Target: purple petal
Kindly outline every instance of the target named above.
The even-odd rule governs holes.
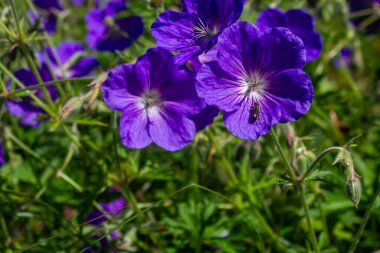
[[[102,91],[104,100],[110,108],[121,111],[128,107],[130,107],[134,104],[138,103],[139,99],[136,93],[142,93],[142,88],[135,84],[137,82],[132,69],[134,65],[127,64],[123,64],[111,70],[106,80],[102,86]],[[135,91],[139,88],[140,90]]]
[[[256,55],[262,51],[257,50],[257,51],[251,49],[253,48],[257,48],[257,39],[259,35],[258,29],[253,25],[247,22],[240,21],[233,25],[229,28],[225,30],[219,38],[219,50],[217,56],[218,61],[221,68],[228,71],[235,76],[244,77],[250,75],[249,70],[255,68],[255,59],[259,57]]]
[[[307,52],[307,62],[312,61],[319,57],[320,53],[322,49],[322,40],[321,36],[318,32],[314,31],[314,21],[311,15],[300,9],[296,9],[292,10],[289,10],[286,14],[288,22],[288,28],[303,41],[305,48]]]
[[[277,73],[269,79],[270,84],[266,91],[267,98],[278,104],[281,111],[280,123],[294,121],[298,119],[308,111],[311,105],[314,96],[313,87],[310,78],[306,73],[299,69],[291,69]]]
[[[54,33],[56,30],[57,20],[57,16],[53,13],[50,12],[45,15],[42,16],[44,22],[43,22],[45,30],[50,34]]]
[[[286,27],[287,25],[287,18],[285,14],[279,9],[278,8],[275,8],[271,9],[267,9],[263,11],[260,13],[258,18],[256,24],[261,30],[265,30],[266,28],[277,27]]]
[[[120,133],[123,145],[129,148],[134,148],[139,149],[144,148],[151,144],[153,137],[150,136],[148,129],[154,123],[148,122],[147,112],[136,104],[128,106],[128,110],[124,110],[121,117],[120,122]]]
[[[244,88],[244,84],[235,77],[231,75],[225,71],[219,66],[217,62],[212,62],[203,65],[198,73],[196,80],[196,87],[198,95],[206,100],[207,104],[215,106],[223,110],[232,111],[237,109],[244,98],[244,94],[241,92]]]
[[[64,42],[63,42],[58,45],[56,50],[59,58],[61,62],[61,64],[65,64],[66,63],[77,53],[84,52],[85,50],[83,46],[78,42],[68,41]]]
[[[195,115],[190,117],[190,119],[194,121],[196,127],[196,131],[200,131],[207,127],[208,126],[213,123],[215,117],[218,115],[220,110],[216,107],[214,106],[206,106],[206,108],[199,113]]]
[[[58,10],[63,10],[62,6],[61,5],[59,0],[33,0],[33,3],[38,7],[42,9],[44,9],[48,10],[54,8]]]
[[[171,110],[167,110],[165,111],[159,111],[155,113],[150,114],[150,118],[149,133],[152,139],[156,145],[169,151],[177,151],[183,148],[193,140],[195,133],[195,127],[194,122],[189,119],[182,116],[176,112]]]
[[[0,167],[1,167],[3,166],[5,162],[3,149],[3,145],[1,141],[0,142]]]
[[[112,216],[114,216],[120,214],[123,210],[125,208],[126,202],[124,198],[119,198],[115,200],[107,203],[100,203],[100,205],[106,212]]]
[[[70,68],[69,71],[72,74],[69,76],[74,77],[81,77],[89,75],[93,70],[94,68],[98,66],[98,62],[96,58],[92,57],[83,57]]]
[[[204,21],[208,20],[214,24],[217,25],[223,29],[231,25],[237,21],[241,15],[245,1],[246,0],[221,0],[223,1],[217,0],[194,0],[195,4],[197,8],[197,13],[200,18]]]
[[[193,35],[193,18],[192,14],[186,13],[182,13],[171,11],[167,11],[162,13],[153,24],[151,28],[152,35],[156,38],[158,48],[159,47],[165,49],[169,51],[181,51],[177,56],[177,64],[184,64],[188,60],[202,53],[202,47],[194,42]]]
[[[288,69],[297,68],[303,68],[306,60],[306,51],[303,43],[301,39],[292,33],[289,29],[285,28],[271,28],[264,31],[260,36],[259,44],[255,47],[259,56],[256,60],[256,64],[261,70],[269,73],[272,71],[280,71]]]
[[[270,107],[266,105],[260,105],[260,109],[259,116],[256,121],[253,122],[250,120],[251,116],[251,109],[253,105],[254,101],[249,99],[245,99],[238,110],[230,112],[225,112],[224,117],[224,122],[228,130],[238,137],[242,139],[253,140],[258,139],[262,135],[267,134],[270,129],[272,125],[273,118],[278,117],[278,112],[276,111],[276,107]]]
[[[42,121],[38,120],[38,115],[43,112],[42,110],[32,104],[31,105],[31,101],[17,101],[7,100],[6,105],[7,108],[10,113],[11,114],[22,119],[19,121],[24,125],[30,126],[34,127],[39,125]]]
[[[80,6],[84,4],[85,2],[85,0],[71,0],[72,4],[76,6]]]
[[[194,0],[182,0],[182,10],[183,12],[192,13],[196,12],[196,6],[194,2]]]
[[[285,14],[287,18],[287,23],[290,28],[301,28],[307,30],[313,30],[314,28],[314,21],[311,15],[301,9],[293,9],[291,10],[290,10]]]
[[[314,60],[319,56],[322,49],[322,39],[320,35],[317,31],[314,31],[314,21],[311,15],[301,9],[297,9],[289,10],[286,14],[279,9],[275,8],[276,9],[268,9],[261,12],[258,18],[257,23],[258,27],[263,30],[267,28],[280,27],[288,28],[291,32],[300,37],[304,44],[307,54],[307,62]]]

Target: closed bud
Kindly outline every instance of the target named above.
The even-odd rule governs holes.
[[[346,168],[352,168],[353,166],[353,162],[351,156],[351,155],[348,150],[342,148],[338,155],[333,164],[335,164],[339,162]]]
[[[101,89],[101,87],[103,83],[107,78],[108,76],[108,72],[103,72],[92,82],[88,85],[91,87],[90,98],[87,103],[85,110],[87,112],[97,97]]]
[[[66,118],[69,115],[74,111],[79,108],[81,107],[83,99],[81,98],[83,97],[73,97],[61,108],[59,112],[60,116],[60,119]]]
[[[353,172],[352,174],[347,177],[346,184],[346,191],[348,195],[356,207],[357,208],[361,198],[362,188],[361,182],[360,180],[360,176]]]

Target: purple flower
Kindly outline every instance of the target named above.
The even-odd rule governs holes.
[[[57,9],[58,10],[63,10],[62,6],[61,5],[59,0],[33,0],[34,5],[42,9],[47,10]]]
[[[369,34],[374,33],[380,33],[380,20],[378,16],[378,13],[380,9],[380,0],[350,0],[350,5],[351,17],[352,15],[351,21],[353,25],[365,30],[365,32]],[[360,13],[367,10],[373,10],[369,13]]]
[[[336,68],[340,68],[343,66],[348,66],[352,64],[352,61],[353,51],[351,48],[347,47],[346,47],[341,50],[339,55],[333,60],[333,62]]]
[[[120,214],[126,206],[126,202],[124,198],[119,198],[113,201],[105,203],[99,203],[100,207],[101,207],[103,212],[96,210],[90,213],[87,217],[86,221],[90,224],[95,226],[99,226],[108,220],[107,216],[103,214],[105,213],[114,218]],[[100,240],[101,249],[94,246],[88,248],[83,252],[89,253],[94,252],[103,252],[107,250],[107,252],[112,252],[108,251],[109,247],[109,240],[105,237]],[[122,236],[119,230],[115,230],[110,233],[111,238],[118,239]],[[99,239],[99,236],[94,237]],[[113,252],[117,252],[119,251],[111,251]],[[99,250],[104,250],[100,251]]]
[[[49,64],[56,77],[60,79],[64,77],[64,74],[67,78],[76,77],[81,77],[89,75],[93,70],[94,68],[98,66],[98,61],[94,57],[88,56],[82,56],[85,52],[85,48],[78,42],[67,41],[63,42],[57,46],[56,51],[62,68],[60,68],[52,49],[50,47],[46,47],[46,52],[49,58],[49,62],[45,57],[44,53],[40,50],[37,54],[39,59],[42,64]],[[77,55],[78,59],[75,59]]]
[[[2,142],[0,140],[0,167],[1,167],[3,166],[5,162],[3,148]]]
[[[34,0],[33,2],[35,6],[37,6],[40,10],[38,13],[38,17],[33,11],[29,11],[29,19],[30,19],[32,23],[36,23],[38,18],[42,20],[45,30],[49,33],[53,33],[56,31],[57,17],[57,13],[63,10],[62,6],[58,0]]]
[[[80,6],[84,4],[85,2],[85,0],[71,0],[72,4],[76,6]]]
[[[245,0],[183,0],[183,10],[186,12],[175,12],[170,10],[161,14],[153,24],[151,28],[152,35],[156,38],[158,47],[171,51],[180,51],[175,57],[176,64],[183,64],[195,57],[210,50],[218,42],[218,36],[228,27],[237,21],[242,12]]]
[[[314,30],[314,21],[311,15],[310,15],[301,9],[294,9],[290,10],[285,13],[277,8],[272,9],[268,9],[261,12],[259,16],[256,24],[261,30],[265,30],[266,28],[279,27],[284,27],[289,29],[293,33],[299,37],[303,41],[307,54],[306,62],[314,61],[320,54],[322,47],[322,39],[319,33]]]
[[[111,216],[112,217],[116,216],[121,213],[124,208],[125,208],[126,202],[124,198],[119,198],[111,202],[105,203],[99,203],[100,206],[103,210],[103,212],[96,210],[92,212],[88,215],[86,221],[90,224],[97,226],[108,220],[107,216],[106,216],[102,213],[104,212]]]
[[[243,139],[256,139],[260,136],[266,134],[274,124],[295,121],[308,111],[313,98],[313,88],[309,76],[302,71],[306,58],[306,51],[301,40],[286,28],[271,28],[261,32],[253,25],[245,22],[239,22],[223,32],[219,39],[219,50],[217,54],[217,61],[204,64],[198,74],[196,87],[200,97],[204,98],[207,104],[216,106],[225,111],[224,116],[224,121],[229,131]]]
[[[143,32],[143,23],[141,17],[137,16],[124,17],[116,18],[117,14],[127,10],[127,8],[124,1],[116,0],[110,0],[104,8],[100,9],[93,9],[88,12],[85,18],[88,32],[86,39],[91,48],[101,51],[110,51],[123,50],[129,47]]]
[[[37,126],[42,122],[39,118],[39,114],[45,114],[45,111],[36,105],[33,100],[29,97],[23,97],[19,98],[11,99],[6,100],[6,107],[11,114],[21,118],[20,122],[25,125],[32,126]],[[37,85],[38,83],[37,79],[33,73],[33,72],[28,69],[21,69],[13,73],[15,77],[26,86],[30,86]],[[39,69],[39,73],[41,77],[44,82],[53,81],[52,77],[46,65],[42,65]],[[58,96],[56,88],[53,86],[48,86],[47,89],[53,101],[56,100]],[[38,89],[33,92],[37,97],[43,100],[44,98],[43,92],[41,88]]]
[[[198,113],[205,107],[205,103],[197,95],[195,89],[195,74],[175,64],[172,55],[168,52],[157,48],[147,50],[146,54],[138,59],[135,65],[127,64],[120,65],[112,70],[104,84],[102,89],[105,102],[114,110],[118,110],[122,112],[120,123],[120,132],[123,144],[127,147],[132,148],[143,148],[149,145],[153,142],[164,149],[171,151],[176,151],[182,148],[194,139],[195,131],[195,123],[188,118]]]

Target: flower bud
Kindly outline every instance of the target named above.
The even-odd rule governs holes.
[[[348,178],[347,176],[346,185],[346,191],[352,201],[356,207],[357,208],[361,198],[362,188],[361,182],[360,180],[360,176],[358,176],[354,171]]]
[[[351,156],[351,155],[347,149],[342,148],[335,160],[333,164],[333,165],[339,162],[343,163],[341,164],[346,168],[350,168],[351,170],[351,166],[353,169],[353,162]]]
[[[91,87],[90,98],[87,103],[85,110],[87,112],[97,97],[101,89],[101,87],[103,83],[107,78],[108,76],[108,72],[103,72],[93,81],[88,85]]]
[[[81,98],[83,97],[73,97],[61,108],[59,112],[60,116],[60,119],[66,118],[69,115],[74,111],[79,108],[81,107],[83,99]]]

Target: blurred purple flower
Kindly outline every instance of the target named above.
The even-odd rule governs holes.
[[[242,12],[245,0],[183,0],[183,8],[184,12],[167,11],[161,14],[153,24],[151,28],[152,35],[156,38],[157,46],[170,51],[180,51],[175,57],[176,64],[183,64],[195,57],[208,51],[215,46],[218,40],[218,36],[223,32],[223,30],[230,26],[238,20]]]
[[[380,0],[350,0],[350,10],[352,16],[351,21],[354,26],[359,27],[365,25],[364,29],[366,33],[370,34],[375,33],[380,33],[380,19],[378,14],[380,11]],[[361,14],[360,12],[372,9],[371,13],[367,13]]]
[[[84,4],[85,2],[85,0],[71,0],[72,4],[76,6],[79,6]]]
[[[289,29],[293,33],[298,36],[302,40],[306,50],[307,54],[306,62],[314,61],[319,56],[322,49],[322,40],[321,36],[314,28],[314,21],[311,15],[310,15],[301,9],[294,9],[290,10],[285,13],[277,8],[272,9],[267,9],[260,13],[256,24],[261,30],[265,30],[266,28],[279,27],[284,27]]]
[[[351,65],[352,61],[353,50],[351,48],[347,47],[346,47],[341,50],[339,55],[333,60],[333,63],[336,68],[340,68],[343,66],[347,66]]]
[[[49,64],[52,70],[58,79],[64,78],[64,74],[68,78],[77,77],[81,77],[89,75],[98,65],[98,61],[94,57],[88,56],[83,56],[85,49],[80,43],[71,41],[67,41],[59,44],[56,49],[57,55],[61,65],[62,71],[56,58],[54,55],[53,50],[49,47],[45,48],[49,61],[45,57],[44,53],[40,50],[37,54],[39,61],[43,64]]]
[[[20,122],[25,125],[32,126],[38,126],[41,122],[38,115],[46,113],[45,111],[36,105],[33,100],[28,96],[23,97],[11,99],[6,100],[6,107],[11,114],[21,118]],[[30,86],[37,85],[38,83],[37,79],[31,70],[23,68],[15,72],[14,75],[17,79],[27,87]],[[48,68],[46,65],[42,65],[38,70],[41,77],[44,82],[48,82],[53,80]],[[47,86],[47,89],[53,101],[57,99],[58,96],[56,88],[53,86]],[[44,100],[43,90],[40,88],[33,91],[36,96],[42,100]]]
[[[104,210],[103,211],[112,217],[116,216],[121,213],[124,208],[125,208],[126,202],[124,198],[119,198],[115,200],[110,202],[104,203],[99,203],[100,207]],[[97,226],[108,220],[107,216],[104,215],[103,212],[99,211],[100,210],[95,210],[88,215],[86,221],[90,224]]]
[[[274,124],[295,121],[308,111],[313,98],[313,88],[309,76],[302,71],[306,58],[306,51],[301,40],[286,28],[271,28],[261,32],[253,25],[246,22],[238,22],[223,32],[219,39],[219,50],[217,54],[217,61],[204,64],[198,74],[196,87],[200,97],[204,98],[207,104],[216,106],[224,111],[224,121],[228,129],[235,135],[243,139],[257,139],[262,135],[266,134]]]
[[[86,56],[81,58],[76,62],[74,56],[79,53],[84,52],[84,48],[77,42],[63,42],[58,45],[56,49],[58,58],[67,77],[79,77],[88,75],[98,64],[97,60],[95,58]],[[10,113],[15,116],[21,117],[21,124],[32,126],[37,126],[42,122],[38,118],[40,114],[45,114],[44,110],[37,106],[30,97],[20,97],[22,98],[8,99],[6,105]],[[39,69],[39,72],[44,82],[48,82],[53,80],[53,78],[48,67],[48,64],[58,79],[63,78],[63,74],[61,71],[51,48],[47,46],[46,51],[50,61],[47,61],[42,51],[37,52],[37,57],[42,65]],[[28,69],[20,69],[14,73],[15,77],[26,86],[38,85],[38,81],[33,72]],[[47,88],[53,101],[57,99],[58,95],[56,88],[53,86],[47,86]],[[41,88],[34,91],[34,92],[37,97],[43,100],[45,99]]]
[[[148,49],[146,54],[138,59],[135,65],[127,64],[120,65],[112,70],[109,75],[102,88],[104,99],[108,106],[115,110],[118,110],[122,112],[120,123],[120,132],[123,144],[127,147],[132,148],[143,148],[149,145],[153,142],[164,149],[171,151],[176,151],[182,148],[194,139],[195,131],[195,123],[188,118],[198,113],[205,107],[204,101],[197,96],[195,89],[195,74],[175,64],[172,55],[168,52],[159,48]]]
[[[3,166],[5,162],[3,148],[2,142],[0,140],[0,167],[1,167]]]
[[[126,202],[124,198],[119,198],[113,201],[105,203],[99,203],[100,207],[101,207],[103,212],[96,210],[92,212],[87,216],[86,221],[90,224],[95,226],[99,226],[108,220],[107,216],[103,214],[105,213],[113,218],[114,218],[120,214],[126,206]],[[100,248],[93,246],[86,248],[85,253],[106,252],[119,252],[117,251],[109,251],[109,242],[106,236],[100,240]],[[111,238],[118,239],[122,236],[119,230],[115,230],[110,233]]]
[[[112,0],[107,3],[105,7],[100,9],[93,9],[88,12],[85,18],[88,32],[86,39],[91,48],[101,51],[110,51],[123,50],[129,47],[143,32],[143,23],[141,17],[137,16],[123,17],[117,18],[118,14],[127,10],[125,1],[116,0]]]
[[[42,20],[45,30],[50,34],[55,32],[56,30],[57,17],[57,13],[63,10],[62,5],[61,7],[60,1],[56,0],[34,0],[33,2],[35,6],[37,6],[39,9],[37,16],[36,15],[33,11],[29,11],[29,19],[30,19],[32,23],[36,23],[38,18]]]
[[[59,10],[63,10],[63,9],[61,5],[59,0],[33,0],[34,5],[42,9],[48,10],[55,9]]]

